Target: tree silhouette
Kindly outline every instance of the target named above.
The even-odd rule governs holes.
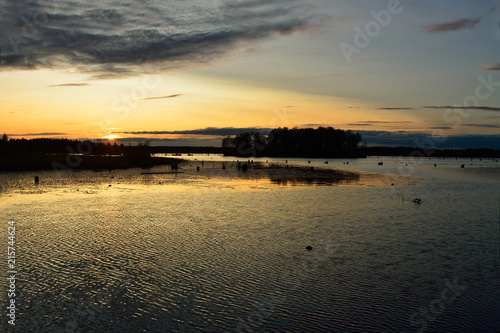
[[[310,128],[300,129],[296,127],[289,129],[285,127],[281,128],[273,129],[267,137],[259,133],[245,133],[239,134],[234,137],[225,137],[222,141],[222,146],[228,154],[232,152],[240,156],[302,157],[343,157],[350,156],[355,157],[360,155],[359,145],[362,139],[360,134],[355,132],[336,129],[329,127],[328,128],[320,127],[316,129]]]

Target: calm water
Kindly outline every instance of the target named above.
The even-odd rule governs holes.
[[[185,174],[141,175],[139,169],[98,173],[83,171],[59,175],[49,172],[0,174],[0,233],[6,247],[8,221],[16,221],[16,302],[18,306],[15,329],[8,325],[4,311],[0,330],[16,332],[434,332],[496,332],[500,330],[499,219],[500,187],[500,163],[489,160],[426,160],[415,164],[411,176],[418,177],[401,186],[382,181],[380,185],[314,186],[282,186],[262,179],[228,178],[220,169],[207,170],[201,176],[186,165]],[[361,160],[330,161],[327,166],[323,160],[288,160],[296,164],[334,167],[371,172],[398,174],[401,161],[393,158],[370,158]],[[225,158],[193,156],[189,159],[206,159],[205,167],[210,168],[210,161]],[[7,262],[4,258],[0,276],[5,282]],[[1,298],[4,310],[8,301],[4,290]],[[42,181],[38,186],[32,184],[35,173]],[[421,205],[409,200],[419,197]]]

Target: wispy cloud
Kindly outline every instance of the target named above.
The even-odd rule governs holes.
[[[432,24],[424,26],[425,32],[429,34],[440,33],[446,33],[459,30],[470,29],[474,28],[481,20],[480,16],[475,18],[464,18],[444,23],[438,24]]]
[[[500,71],[500,63],[494,63],[486,65],[488,67],[481,69],[484,71]]]
[[[55,136],[68,135],[68,133],[50,132],[46,132],[42,133],[34,133],[16,134],[9,134],[9,136],[18,137],[24,137],[43,136]]]
[[[147,100],[164,99],[173,98],[178,97],[184,95],[182,94],[175,94],[171,95],[158,97],[153,97],[138,99],[142,101]]]
[[[369,123],[346,123],[348,124],[344,124],[348,126],[354,126],[352,127],[359,126],[373,126],[373,124]]]
[[[50,87],[77,87],[88,86],[91,84],[87,83],[67,83],[63,84],[60,84],[47,86]]]
[[[226,127],[222,128],[212,127],[205,128],[192,130],[162,131],[133,131],[113,132],[113,134],[147,135],[201,135],[222,136],[235,135],[248,132],[257,132],[267,134],[272,129],[268,128],[254,127],[244,128]]]
[[[432,106],[425,106],[422,108],[429,109],[457,109],[476,110],[487,111],[500,112],[500,108],[496,107],[480,106]]]
[[[500,128],[500,125],[498,124],[463,124],[463,126],[473,127],[482,128]]]
[[[435,129],[448,130],[453,129],[452,127],[448,126],[432,126],[434,127],[430,127],[430,129]]]
[[[358,121],[360,122],[348,123],[344,124],[344,125],[356,127],[354,126],[364,126],[383,125],[389,125],[393,124],[397,125],[404,124],[411,124],[416,122],[410,121]]]
[[[410,121],[361,121],[358,123],[362,123],[379,124],[407,124],[414,123],[416,122]]]
[[[148,70],[162,70],[192,65],[209,63],[222,57],[245,42],[260,41],[297,32],[304,32],[319,27],[322,22],[331,18],[302,0],[277,0],[273,1],[247,0],[228,2],[197,0],[171,1],[143,1],[119,2],[115,0],[89,1],[83,0],[63,1],[30,0],[29,5],[10,0],[2,2],[0,13],[0,46],[2,50],[0,61],[3,70],[19,68],[74,68],[78,71],[91,74],[94,78],[108,78],[141,74]],[[35,30],[29,30],[22,17],[39,18],[42,23],[37,25]],[[28,38],[22,34],[30,34]]]
[[[381,108],[377,108],[377,110],[414,110],[414,108],[406,107],[385,107]]]

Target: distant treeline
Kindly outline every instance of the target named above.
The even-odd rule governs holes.
[[[173,165],[179,160],[151,157],[151,149],[148,142],[140,143],[136,146],[129,146],[101,142],[84,141],[63,139],[9,139],[5,134],[0,140],[0,171],[43,170],[101,169],[110,169],[140,167],[146,168],[156,165],[168,164]]]
[[[226,155],[239,156],[245,157],[249,156],[284,157],[327,157],[331,158],[340,157],[365,157],[360,147],[362,138],[360,134],[349,130],[345,130],[335,129],[331,127],[320,127],[316,129],[310,128],[306,128],[300,129],[295,127],[291,129],[285,128],[274,129],[266,136],[257,132],[240,134],[233,137],[229,136],[225,137],[222,141],[222,147]]]
[[[121,155],[127,153],[127,148],[123,144],[119,145],[115,142],[114,144],[101,142],[95,142],[87,140],[83,141],[76,140],[40,138],[27,140],[28,139],[5,139],[5,136],[0,142],[0,154],[21,154],[34,153],[57,154],[78,153],[88,155]]]
[[[207,147],[185,146],[151,146],[151,153],[172,153],[195,154],[223,154],[224,152],[222,147]]]
[[[419,157],[417,156],[428,157],[456,157],[475,158],[479,157],[490,158],[500,158],[500,150],[484,148],[478,149],[468,149],[464,150],[458,149],[437,149],[421,148],[402,146],[397,147],[370,147],[362,149],[367,156],[412,156]]]

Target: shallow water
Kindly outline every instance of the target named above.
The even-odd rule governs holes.
[[[451,161],[435,167],[427,161],[416,164],[412,176],[418,177],[404,186],[395,186],[383,181],[378,185],[326,186],[282,186],[264,179],[228,178],[215,169],[201,176],[186,169],[184,174],[142,175],[138,169],[98,173],[83,171],[58,176],[49,172],[37,172],[42,182],[37,186],[32,185],[34,173],[0,173],[0,205],[1,237],[7,241],[7,221],[16,221],[17,313],[15,329],[2,320],[3,329],[15,332],[219,332],[223,331],[292,332],[495,332],[500,329],[499,223],[500,171],[496,163],[459,168],[463,161]],[[398,173],[400,163],[391,158],[343,161],[330,161],[328,165],[370,172]],[[324,161],[313,160],[310,165],[325,166]],[[410,201],[417,197],[422,199],[421,205]],[[2,303],[7,304],[6,294],[2,292]],[[306,161],[290,161],[298,164],[309,165]],[[5,282],[6,272],[3,268],[1,277]]]

